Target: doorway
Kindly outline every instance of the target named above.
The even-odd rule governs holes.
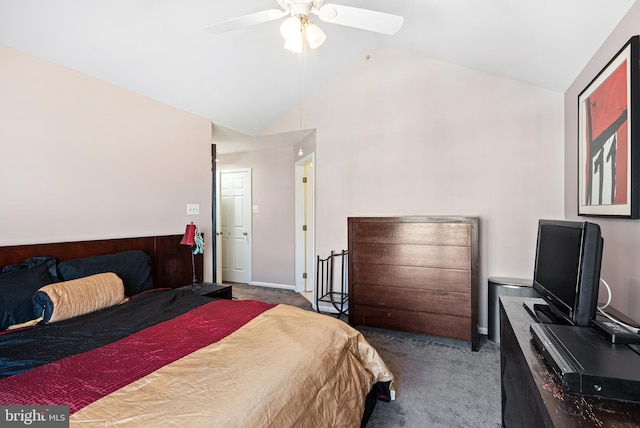
[[[295,276],[295,290],[306,296],[310,301],[314,303],[315,283],[315,199],[314,195],[315,183],[314,163],[315,155],[311,153],[296,162],[295,167]]]
[[[220,227],[219,234],[221,247],[220,256],[222,278],[223,281],[250,284],[252,275],[251,266],[251,206],[252,202],[251,185],[251,168],[245,169],[223,170],[219,171],[218,188],[220,215]]]

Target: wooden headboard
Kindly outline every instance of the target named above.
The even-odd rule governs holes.
[[[190,284],[192,279],[191,256],[190,249],[179,244],[183,234],[173,235],[81,241],[10,246],[0,247],[0,266],[17,263],[34,256],[49,256],[54,257],[60,262],[78,258],[110,254],[128,250],[141,250],[147,253],[151,258],[152,276],[155,288],[175,288]],[[203,256],[198,254],[195,258],[196,274],[199,281],[203,280]]]

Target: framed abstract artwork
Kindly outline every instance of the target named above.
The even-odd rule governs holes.
[[[636,219],[640,217],[639,195],[640,189],[640,148],[638,139],[640,128],[640,90],[639,36],[634,36],[625,45],[578,96],[578,215],[611,216]]]

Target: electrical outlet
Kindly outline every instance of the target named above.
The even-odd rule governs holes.
[[[187,204],[187,215],[199,215],[199,204]]]

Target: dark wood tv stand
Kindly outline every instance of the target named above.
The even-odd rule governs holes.
[[[540,298],[500,297],[500,324],[502,407],[502,427],[623,427],[640,426],[640,403],[631,403],[567,393],[546,367],[542,357],[533,345],[529,328],[534,320],[523,306],[524,301],[543,302]]]

